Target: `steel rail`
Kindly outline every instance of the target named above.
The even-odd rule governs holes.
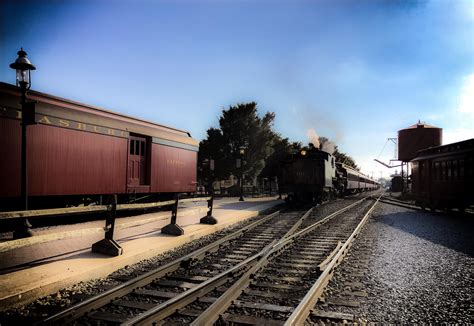
[[[239,275],[235,272],[240,269],[242,274],[243,273],[250,268],[252,270],[254,265],[258,262],[260,258],[270,251],[279,240],[275,240],[253,256],[245,260],[237,265],[213,278],[189,290],[184,292],[177,296],[129,320],[125,321],[122,325],[147,325],[162,320],[188,304],[194,301],[199,297],[205,295],[229,280]],[[280,239],[284,239],[296,231],[301,224],[303,220],[307,218],[314,209],[314,207],[306,212]]]
[[[376,206],[382,195],[381,194],[364,216],[361,221],[333,258],[325,267],[322,273],[318,278],[297,307],[295,309],[284,324],[285,326],[294,325],[303,325],[311,310],[319,299],[330,279],[336,266],[340,264],[347,253],[353,242],[360,232],[367,221],[370,214]]]
[[[278,215],[281,211],[277,211],[241,229],[189,254],[156,269],[135,278],[95,296],[81,302],[43,320],[40,324],[49,324],[61,322],[69,322],[81,317],[86,313],[90,311],[101,307],[109,303],[114,299],[126,295],[136,289],[144,286],[150,283],[154,280],[176,270],[181,266],[187,266],[194,260],[201,259],[209,252],[217,251],[220,245],[239,237],[248,230],[252,229]]]
[[[248,270],[223,294],[213,303],[199,316],[190,324],[194,326],[205,325],[211,325],[215,323],[223,312],[227,310],[234,300],[240,296],[242,292],[249,284],[253,275],[260,269],[268,264],[270,255],[273,253],[272,247],[265,252],[261,252],[257,255],[262,258]]]
[[[157,306],[138,315],[120,324],[123,326],[136,325],[149,325],[158,320],[162,320],[190,303],[212,291],[218,287],[226,283],[230,280],[255,264],[261,256],[263,252],[270,250],[275,241],[266,246],[262,251],[246,259],[240,263],[210,279],[162,303]]]
[[[326,223],[332,219],[332,218],[361,203],[366,200],[369,197],[365,197],[337,211],[314,223],[299,231],[293,235],[283,240],[275,245],[275,247],[279,247],[286,246],[286,243],[292,241],[296,238],[306,234],[310,232],[315,228]]]
[[[414,210],[418,210],[422,211],[423,209],[422,207],[408,203],[390,198],[385,196],[384,197],[380,199],[380,202],[387,204],[405,208]]]
[[[267,265],[271,256],[282,252],[282,250],[293,242],[295,238],[300,237],[319,227],[336,216],[341,214],[347,210],[364,201],[367,198],[365,198],[331,214],[319,221],[292,235],[288,233],[266,253],[264,253],[262,258],[222,295],[203,312],[200,316],[195,319],[191,325],[197,326],[202,325],[210,325],[216,322],[221,314],[228,309],[233,300],[237,299],[250,282],[252,276]],[[301,225],[303,218],[299,221]]]

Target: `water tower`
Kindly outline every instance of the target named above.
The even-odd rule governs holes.
[[[440,128],[425,124],[420,122],[407,128],[398,131],[398,160],[404,162],[408,162],[416,157],[418,151],[430,147],[438,146],[442,145],[442,129]]]
[[[402,177],[404,180],[409,173],[408,168],[408,162],[417,156],[417,151],[428,148],[442,145],[442,128],[435,127],[418,121],[418,123],[407,128],[398,131],[398,160],[402,162]],[[403,167],[406,163],[406,174],[404,177],[404,171]]]

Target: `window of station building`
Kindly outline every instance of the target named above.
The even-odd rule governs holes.
[[[135,145],[135,140],[130,140],[130,155],[133,155],[135,150],[134,151]]]
[[[465,172],[464,163],[464,159],[460,159],[459,162],[459,178],[462,179],[464,178]]]
[[[447,167],[447,180],[451,180],[452,178],[452,163],[451,161],[447,161],[446,163]]]

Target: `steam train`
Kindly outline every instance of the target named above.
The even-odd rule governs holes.
[[[102,195],[115,194],[119,195],[119,201],[127,201],[130,196],[144,196],[151,194],[171,195],[175,193],[191,193],[196,191],[198,142],[185,131],[160,125],[69,100],[42,93],[31,91],[28,95],[29,100],[36,101],[35,125],[29,126],[27,132],[27,165],[28,195],[31,209],[80,204],[85,198],[95,201]],[[18,87],[0,82],[0,211],[18,208],[20,195],[21,127],[22,110],[19,104],[20,94]]]
[[[423,208],[428,207],[432,209],[458,208],[462,210],[474,204],[474,190],[473,186],[474,180],[474,138],[467,140],[442,146],[432,147],[419,151],[417,157],[411,160],[412,166],[412,192],[416,200],[416,203]]]
[[[342,196],[353,193],[377,189],[379,185],[376,181],[364,175],[358,171],[340,162],[335,162],[334,156],[329,153],[315,148],[308,150],[303,150],[297,154],[291,155],[282,162],[281,169],[281,173],[278,178],[279,188],[281,193],[287,193],[287,202],[294,202],[298,201],[307,202],[320,202],[329,199]]]

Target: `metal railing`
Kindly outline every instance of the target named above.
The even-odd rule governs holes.
[[[112,256],[117,256],[123,254],[123,249],[113,238],[116,215],[117,211],[149,209],[168,206],[172,206],[170,223],[161,229],[161,233],[178,236],[184,234],[184,230],[177,224],[177,217],[179,204],[185,203],[208,202],[207,215],[200,219],[200,223],[205,224],[216,224],[217,220],[212,215],[214,196],[180,199],[178,194],[173,200],[149,203],[121,204],[117,204],[117,195],[110,196],[108,205],[103,205],[47,209],[20,211],[0,212],[0,221],[4,220],[47,217],[56,216],[65,216],[94,213],[101,213],[106,212],[105,226],[104,228],[105,234],[104,239],[97,242],[92,245],[92,251]]]

